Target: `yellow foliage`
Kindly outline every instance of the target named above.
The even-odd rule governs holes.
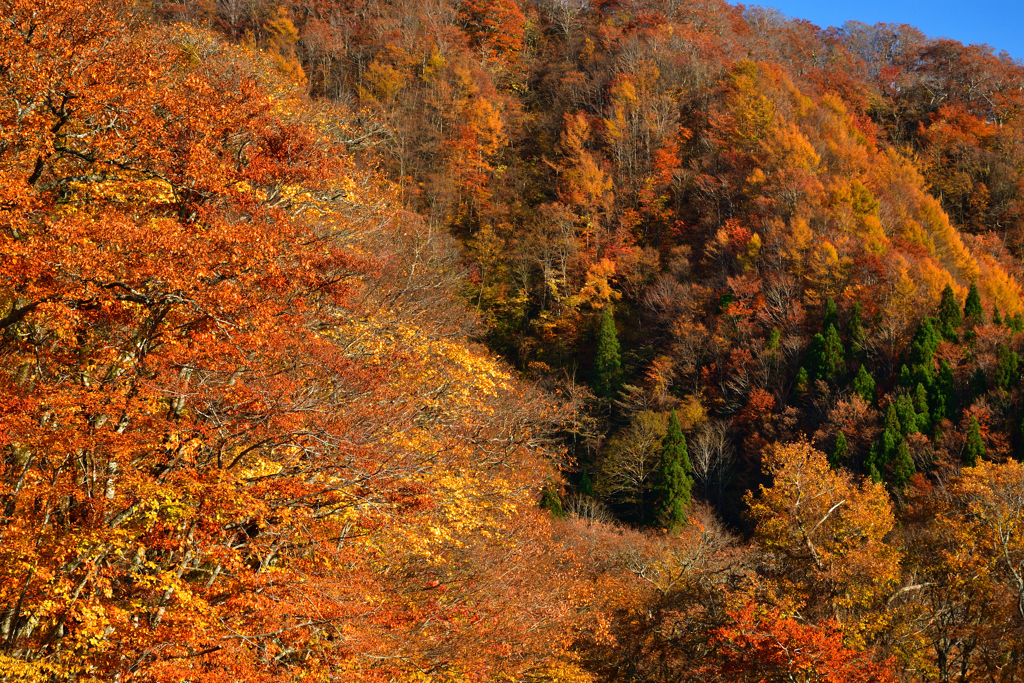
[[[378,101],[389,103],[394,101],[405,85],[406,75],[391,65],[374,60],[368,67],[362,78],[367,88],[363,91]]]
[[[879,627],[878,617],[869,613],[872,608],[886,606],[885,600],[899,581],[901,553],[885,540],[895,526],[895,520],[885,487],[866,480],[857,483],[849,472],[831,469],[824,454],[804,442],[773,446],[766,451],[763,463],[764,472],[772,478],[772,487],[761,486],[759,496],[747,495],[751,516],[757,524],[755,536],[765,549],[772,554],[783,583],[796,595],[802,595],[807,602],[825,599],[838,610],[850,637],[871,632]]]
[[[588,304],[597,308],[602,308],[611,301],[620,298],[621,294],[613,289],[609,281],[615,274],[616,268],[615,262],[604,258],[591,266],[586,275],[585,283],[577,295],[571,298],[570,302],[573,307],[583,304]]]

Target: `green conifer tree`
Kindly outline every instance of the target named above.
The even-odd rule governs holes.
[[[1018,354],[1005,346],[999,346],[997,353],[997,364],[995,374],[995,383],[1000,389],[1007,390],[1016,385],[1019,378],[1019,372],[1020,358]]]
[[[585,471],[581,474],[577,488],[578,492],[583,495],[592,496],[594,495],[593,484],[591,476]]]
[[[926,433],[931,423],[931,419],[929,407],[928,393],[923,383],[918,383],[915,390],[914,399],[914,405],[917,415],[917,420],[918,432]]]
[[[899,395],[895,402],[895,409],[901,429],[902,436],[918,432],[918,417],[910,396],[906,394]]]
[[[910,357],[910,365],[929,365],[942,337],[937,330],[932,318],[926,317],[919,326],[912,341]]]
[[[939,371],[936,386],[935,402],[932,408],[933,419],[937,422],[944,418],[953,419],[956,408],[955,380],[953,370],[947,360],[943,358],[939,363]]]
[[[542,495],[540,503],[541,508],[549,510],[554,517],[560,518],[565,516],[565,512],[562,505],[560,496],[555,486],[552,482],[548,482],[542,491]]]
[[[803,397],[809,389],[809,375],[805,367],[801,366],[798,370],[795,380],[795,394],[798,399]]]
[[[893,478],[892,483],[897,489],[902,489],[913,476],[916,471],[916,468],[910,455],[909,448],[905,440],[902,440],[897,448],[893,464]]]
[[[909,387],[913,385],[913,375],[909,367],[904,363],[900,368],[897,381],[900,386]]]
[[[603,311],[598,331],[594,365],[594,381],[593,385],[596,395],[602,398],[611,399],[617,393],[621,370],[620,347],[613,315],[610,305]]]
[[[893,463],[899,443],[903,439],[903,434],[895,403],[890,403],[886,416],[880,446],[877,453],[877,463],[880,469]]]
[[[957,331],[960,327],[962,323],[961,312],[951,285],[947,284],[942,293],[939,311],[939,330],[943,337],[951,342],[957,340]]]
[[[811,373],[814,379],[829,381],[837,381],[845,371],[845,363],[842,342],[834,325],[829,325],[825,332],[817,334],[813,338],[809,356],[809,364],[811,368]]]
[[[825,331],[831,326],[838,328],[839,322],[838,312],[836,303],[830,296],[826,302],[825,311],[821,329]]]
[[[667,432],[662,442],[663,446],[658,474],[656,519],[664,523],[668,529],[672,530],[686,524],[687,518],[686,513],[691,501],[692,480],[689,474],[691,470],[685,438],[681,430],[676,413],[673,411],[670,417]]]
[[[862,305],[858,301],[854,306],[850,319],[848,327],[848,336],[851,348],[851,356],[854,358],[863,358],[866,346],[866,334],[863,325],[863,318]]]
[[[848,443],[846,438],[844,432],[840,430],[837,435],[834,449],[832,455],[829,460],[830,464],[834,469],[838,468],[844,464],[848,457]]]
[[[993,304],[992,324],[996,326],[1002,326],[1003,322],[1002,316],[1001,316],[997,305]]]
[[[965,327],[969,329],[981,324],[983,319],[983,310],[979,292],[976,283],[972,282],[964,307],[963,323]]]
[[[878,448],[876,444],[872,444],[868,455],[864,462],[864,468],[865,472],[870,478],[873,483],[882,483],[882,477],[878,465]]]
[[[825,332],[825,344],[823,360],[823,366],[825,369],[829,380],[837,381],[845,374],[846,368],[843,345],[837,329],[835,325],[829,325]]]
[[[965,463],[969,466],[976,466],[981,457],[985,456],[986,448],[980,432],[980,426],[976,418],[972,416],[968,429],[967,438],[965,446],[964,457]]]
[[[854,380],[852,386],[854,392],[862,398],[867,404],[873,404],[877,401],[875,380],[865,366],[861,365],[857,375]]]

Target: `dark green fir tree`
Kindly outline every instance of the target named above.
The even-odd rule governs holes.
[[[596,396],[612,400],[617,392],[621,373],[620,347],[613,315],[610,305],[604,309],[598,330],[594,364],[594,380],[593,385]]]
[[[895,403],[890,403],[886,414],[881,441],[876,460],[880,470],[894,462],[897,448],[904,437]]]
[[[656,519],[663,523],[671,531],[687,523],[687,511],[691,502],[692,479],[690,475],[691,468],[685,438],[681,430],[675,411],[670,416],[667,432],[664,438],[658,477],[656,496],[657,502]]]
[[[929,406],[928,393],[923,383],[918,383],[915,390],[914,399],[914,405],[917,415],[917,422],[918,432],[927,433],[931,422],[931,418]]]
[[[843,431],[839,431],[836,438],[835,446],[829,461],[833,469],[837,469],[845,463],[848,457],[848,443]]]
[[[950,341],[955,341],[962,322],[961,312],[951,285],[947,284],[942,293],[939,311],[939,322],[940,332],[944,338]]]
[[[985,454],[986,448],[980,432],[980,426],[976,418],[972,416],[968,429],[964,455],[964,461],[969,466],[976,466],[978,462]]]
[[[972,282],[964,307],[963,323],[966,328],[970,329],[982,323],[984,314],[979,291],[977,287],[976,283]]]
[[[934,400],[931,413],[934,421],[938,423],[944,418],[952,419],[956,408],[955,379],[951,365],[943,357],[939,364],[939,371],[936,383]]]
[[[863,364],[859,370],[853,382],[852,387],[855,393],[863,399],[867,404],[873,404],[877,401],[875,380]]]
[[[1005,346],[999,346],[997,353],[997,362],[995,374],[995,384],[1001,389],[1008,390],[1017,384],[1019,377],[1019,372],[1020,358],[1018,354]]]
[[[795,386],[794,390],[797,398],[800,399],[806,394],[809,388],[809,375],[805,367],[801,366],[798,371],[795,380]]]
[[[824,317],[821,329],[824,331],[830,326],[836,327],[838,330],[839,324],[838,309],[835,301],[830,296],[826,302]]]
[[[901,489],[906,485],[916,472],[915,466],[910,454],[908,445],[904,439],[897,448],[893,463],[893,472],[892,483],[896,488]]]
[[[895,402],[895,409],[903,436],[918,432],[918,417],[914,405],[913,399],[908,394],[903,394],[898,396]]]
[[[553,482],[549,482],[545,486],[542,492],[540,504],[541,508],[549,510],[554,517],[560,518],[565,516],[565,512],[562,505],[561,498]]]
[[[839,380],[845,371],[845,363],[842,342],[834,325],[829,325],[825,332],[816,334],[812,341],[809,358],[813,378],[817,380],[834,381]]]

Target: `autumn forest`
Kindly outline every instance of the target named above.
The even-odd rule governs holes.
[[[826,30],[768,9],[701,0],[0,0],[0,682],[245,683],[416,681],[427,683],[871,683],[1024,681],[1024,65],[990,48],[927,37],[910,25],[850,23]]]

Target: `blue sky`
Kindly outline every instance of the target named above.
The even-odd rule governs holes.
[[[931,38],[946,37],[968,44],[986,43],[998,51],[1005,50],[1015,59],[1024,60],[1024,0],[763,0],[742,3],[776,8],[787,16],[809,20],[821,27],[840,26],[848,20],[856,20],[867,24],[884,23],[905,23],[915,26]]]

